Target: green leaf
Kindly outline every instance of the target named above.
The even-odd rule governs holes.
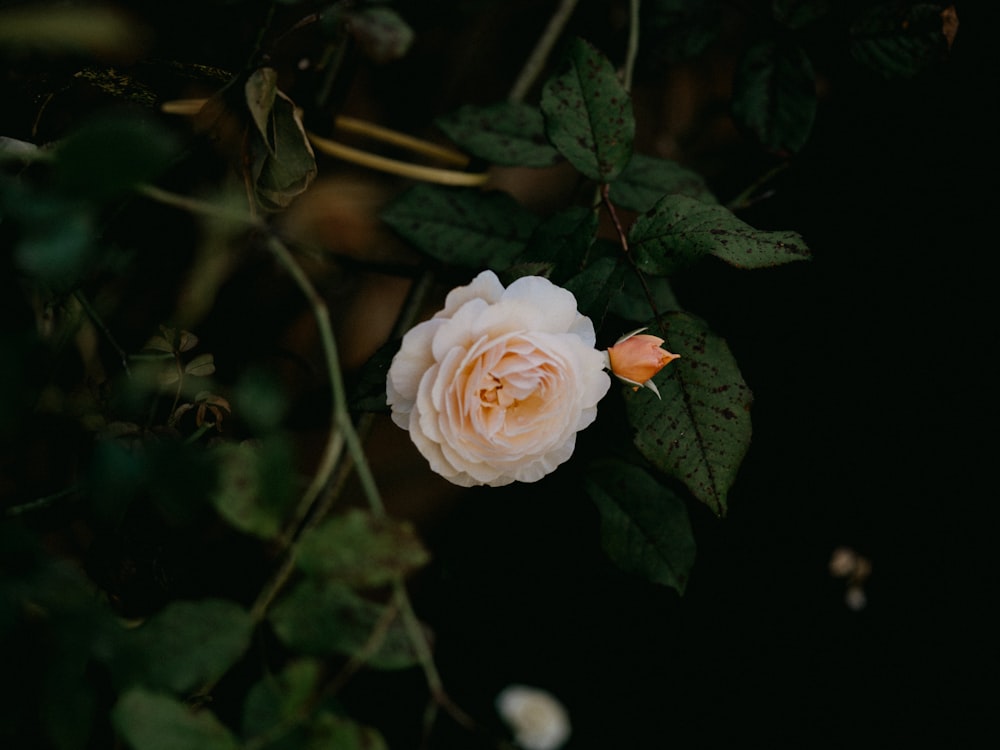
[[[716,199],[709,189],[701,176],[671,160],[635,153],[632,157],[624,171],[610,186],[610,198],[615,205],[645,213],[667,194],[682,194],[706,203],[717,203]]]
[[[280,533],[295,494],[294,457],[287,441],[281,435],[273,435],[257,443],[223,444],[213,450],[219,469],[218,485],[209,498],[219,514],[234,527],[246,533],[265,539],[273,539]]]
[[[784,157],[797,152],[806,144],[812,128],[818,105],[813,68],[804,51],[795,45],[763,40],[750,47],[743,56],[736,72],[732,102],[733,115],[739,126],[750,133],[766,150]]]
[[[865,9],[851,26],[851,54],[860,63],[880,73],[886,78],[908,78],[944,59],[948,49],[948,40],[944,33],[945,19],[940,5],[933,3],[916,3],[907,8],[892,4],[881,4]]]
[[[331,518],[302,537],[296,559],[297,566],[309,575],[338,581],[355,588],[373,587],[389,583],[397,576],[405,576],[426,564],[430,558],[411,523],[377,518],[359,509],[351,509],[344,514]]]
[[[683,195],[671,195],[664,198],[650,211],[637,219],[630,229],[628,239],[640,270],[655,275],[668,275],[691,265],[705,255],[712,255],[738,268],[753,269],[773,266],[809,258],[810,254],[800,235],[790,231],[766,231],[756,230],[740,220],[723,206],[706,204]]]
[[[559,153],[548,141],[543,117],[538,107],[519,102],[503,102],[485,106],[466,105],[452,113],[437,119],[436,124],[454,143],[469,154],[501,166],[545,167],[553,165],[561,159]]]
[[[363,726],[344,716],[324,711],[318,713],[309,726],[309,750],[323,750],[327,749],[346,750],[388,750],[388,745],[380,733],[371,727]]]
[[[206,599],[199,601],[174,601],[138,628],[127,633],[126,649],[132,656],[129,664],[122,665],[128,682],[137,682],[147,687],[171,691],[180,694],[188,692],[220,677],[240,659],[249,645],[253,624],[248,612],[234,602],[216,599]]]
[[[695,497],[722,517],[727,511],[727,495],[750,443],[751,433],[750,411],[752,396],[725,341],[711,332],[702,321],[683,313],[665,315],[662,328],[650,323],[649,330],[665,339],[665,348],[681,356],[653,378],[662,399],[645,389],[624,388],[628,420],[635,431],[634,443],[643,456],[657,468],[685,484]]]
[[[159,122],[150,118],[131,115],[99,115],[90,120],[58,144],[55,151],[54,172],[56,183],[64,193],[98,202],[117,197],[137,184],[150,181],[162,173],[179,152],[179,144],[172,132]]]
[[[594,321],[595,327],[599,327],[607,311],[611,300],[621,292],[628,269],[613,257],[600,257],[590,264],[585,269],[565,282],[564,287],[575,295],[579,311]]]
[[[246,102],[257,129],[252,135],[250,144],[251,170],[256,197],[261,208],[270,211],[277,211],[288,207],[294,199],[308,188],[317,173],[314,153],[294,104],[285,94],[276,88],[276,73],[271,68],[260,68],[250,76],[245,86]]]
[[[619,175],[631,158],[635,131],[635,122],[629,95],[620,82],[614,69],[606,57],[588,42],[577,38],[570,45],[567,57],[559,73],[548,80],[543,87],[541,102],[548,137],[563,156],[588,178],[601,182],[609,182]]]
[[[658,482],[643,469],[620,461],[606,461],[590,467],[585,482],[585,489],[600,511],[602,545],[611,560],[623,570],[684,593],[695,558],[695,541],[684,499]]]
[[[204,377],[213,374],[215,371],[214,359],[213,355],[208,353],[195,356],[184,368],[185,375],[200,377]]]
[[[620,293],[612,297],[609,307],[610,312],[624,319],[637,322],[646,320],[654,314],[654,309],[651,305],[646,292],[635,273],[626,273],[623,287]],[[677,312],[682,309],[667,278],[650,276],[645,278],[646,285],[652,298],[656,313]]]
[[[293,726],[305,719],[304,710],[317,687],[321,676],[320,662],[309,659],[299,659],[291,662],[277,675],[267,675],[251,687],[244,704],[242,720],[242,734],[249,739],[264,734],[284,725]]]
[[[299,659],[289,663],[278,675],[267,675],[251,688],[244,703],[242,729],[244,737],[255,746],[267,750],[387,750],[384,740],[376,730],[357,724],[348,718],[321,708],[317,710],[312,704],[320,686],[321,666],[317,660]]]
[[[488,267],[498,271],[507,267],[522,250],[538,222],[538,218],[523,208],[509,195],[500,191],[484,192],[474,190],[426,185],[416,185],[392,202],[381,214],[381,218],[403,237],[428,255],[442,262],[472,268]]]
[[[17,266],[22,272],[57,288],[70,288],[86,273],[95,257],[93,239],[96,233],[93,210],[81,201],[38,192],[0,181],[0,215],[11,220],[18,225],[18,237],[13,256]]]
[[[0,744],[4,747],[44,747],[59,750],[78,750],[95,746],[91,732],[98,704],[92,678],[104,671],[101,662],[117,649],[122,630],[108,607],[95,594],[93,582],[84,575],[80,565],[45,547],[30,528],[32,524],[10,520],[0,523],[0,661],[3,665],[4,700],[0,704]],[[17,742],[33,736],[35,742]]]
[[[272,68],[264,67],[253,72],[248,78],[244,88],[247,106],[258,133],[271,154],[275,154],[274,130],[273,125],[272,112],[277,94],[277,71]]]
[[[137,688],[126,692],[112,709],[111,719],[115,729],[133,750],[237,750],[239,744],[231,732],[207,709],[196,712],[173,698]]]
[[[342,585],[326,585],[312,578],[302,581],[275,606],[269,617],[276,634],[285,645],[301,654],[321,656],[335,653],[364,659],[369,666],[379,669],[402,669],[419,664],[419,659],[396,612],[388,607],[362,598]]]
[[[280,428],[288,409],[288,396],[278,379],[266,371],[259,369],[249,369],[237,382],[234,392],[234,407],[243,420],[248,424],[255,434],[262,435],[272,433]]]
[[[551,264],[550,278],[557,284],[580,272],[587,254],[594,242],[598,225],[598,216],[595,211],[581,206],[571,206],[552,215],[539,224],[530,238],[526,248],[519,258],[520,263],[544,263]]]

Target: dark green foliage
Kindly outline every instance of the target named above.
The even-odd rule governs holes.
[[[684,593],[695,558],[695,543],[684,499],[658,482],[643,469],[618,461],[610,461],[590,467],[585,484],[588,493],[600,510],[602,545],[611,559],[625,571],[675,589],[680,594]]]
[[[801,48],[793,44],[765,39],[757,42],[745,52],[737,70],[732,108],[735,120],[769,151],[784,156],[798,152],[807,142],[816,115],[817,103],[815,76],[809,59]]]

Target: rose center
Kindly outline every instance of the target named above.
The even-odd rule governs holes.
[[[504,392],[504,385],[502,381],[490,372],[483,379],[478,395],[482,404],[486,407],[493,407],[498,406],[503,409],[516,407],[517,403],[517,399]]]

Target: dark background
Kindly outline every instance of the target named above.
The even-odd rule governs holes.
[[[514,681],[548,688],[569,707],[575,732],[570,747],[904,746],[916,741],[953,747],[997,733],[985,723],[997,698],[995,629],[988,616],[998,585],[992,542],[994,397],[990,381],[992,322],[997,101],[990,27],[974,5],[955,3],[961,25],[948,59],[909,79],[886,80],[848,57],[833,26],[813,38],[822,97],[811,140],[772,184],[774,195],[739,214],[754,227],[800,231],[815,256],[811,262],[749,273],[708,262],[674,280],[679,299],[726,338],[755,397],[753,444],[729,498],[729,516],[720,521],[699,505],[691,508],[699,554],[685,596],[619,573],[600,553],[598,514],[569,469],[530,486],[449,494],[431,514],[418,514],[434,560],[413,582],[415,607],[432,629],[444,684],[464,709],[499,731],[492,700]],[[550,3],[400,3],[418,35],[406,64],[362,70],[348,101],[398,129],[427,133],[432,118],[465,103],[487,103],[502,98],[551,10]],[[696,62],[688,93],[702,118],[677,131],[675,158],[703,172],[721,199],[731,198],[776,162],[729,124],[725,102],[708,82],[725,81],[740,44],[757,31],[767,3],[725,3],[726,33]],[[243,65],[262,16],[260,4],[176,3],[143,14],[157,33],[158,53],[230,68]],[[416,747],[425,697],[420,673],[360,675],[342,696],[355,715],[380,727],[394,748]],[[641,69],[635,85],[641,149],[656,150],[658,127],[677,125],[658,103],[667,100],[667,72]],[[872,561],[865,609],[853,612],[844,604],[844,583],[827,572],[830,554],[845,544]],[[620,4],[584,1],[571,30],[621,55]],[[33,113],[21,84],[38,76],[6,75],[13,104],[4,114],[5,133],[23,139]],[[433,747],[486,747],[486,741],[441,718]],[[600,422],[583,435],[573,466],[583,468],[603,435]],[[206,325],[222,332],[235,321],[224,314]],[[436,477],[415,479],[434,491]]]
[[[756,227],[797,229],[815,253],[813,262],[749,274],[712,264],[675,281],[678,297],[726,337],[755,396],[753,444],[732,493],[725,521],[694,508],[698,558],[684,598],[615,572],[595,550],[598,520],[587,499],[555,477],[535,488],[477,493],[452,516],[438,548],[437,574],[422,601],[437,632],[441,670],[457,695],[475,694],[485,715],[497,690],[510,681],[544,685],[567,702],[573,714],[576,747],[903,746],[914,743],[956,746],[997,733],[985,723],[994,697],[997,648],[988,599],[998,589],[991,518],[996,493],[987,477],[996,409],[990,391],[992,210],[995,199],[997,88],[988,81],[987,29],[972,7],[957,4],[961,25],[949,62],[908,81],[888,81],[843,59],[826,58],[830,86],[808,144],[777,181],[774,196],[740,215]],[[865,610],[854,612],[844,605],[844,583],[826,570],[832,552],[845,544],[872,560]],[[724,152],[730,160],[711,177],[720,193],[759,169],[760,158],[743,142]]]

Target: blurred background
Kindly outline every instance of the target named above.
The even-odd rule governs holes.
[[[984,475],[993,461],[992,322],[997,100],[990,25],[971,4],[940,5],[958,19],[949,50],[918,70],[886,75],[850,53],[851,22],[871,3],[648,1],[634,85],[638,152],[674,159],[702,175],[722,202],[731,201],[775,167],[784,166],[736,213],[755,228],[798,230],[813,251],[813,261],[748,273],[709,261],[672,279],[678,299],[726,339],[755,397],[753,442],[721,521],[701,506],[691,508],[699,554],[685,596],[623,574],[602,556],[597,510],[560,471],[531,486],[459,491],[429,472],[404,433],[378,415],[369,440],[372,462],[391,513],[415,521],[433,556],[412,583],[415,608],[432,630],[440,670],[451,695],[470,713],[501,730],[492,701],[511,682],[543,686],[567,705],[574,728],[569,747],[900,746],[916,741],[960,748],[991,729],[997,649],[989,599],[998,589],[990,516],[997,492]],[[12,54],[2,57],[0,135],[39,144],[60,137],[89,113],[122,100],[110,88],[109,68],[153,92],[156,101],[211,94],[218,81],[179,73],[169,60],[234,72],[248,63],[269,4],[220,1],[120,8],[146,35],[102,63],[84,55]],[[359,56],[334,97],[340,111],[442,143],[432,120],[463,105],[503,100],[557,3],[532,1],[440,0],[393,3],[416,33],[405,59],[380,64]],[[312,192],[288,211],[287,226],[332,250],[309,268],[331,302],[349,376],[384,342],[411,281],[357,262],[413,263],[415,256],[376,219],[379,209],[408,185],[404,180],[324,161]],[[287,361],[319,361],[315,336],[291,286],[270,281],[273,268],[253,258],[221,273],[215,296],[192,321],[215,355],[222,381],[263,352],[274,352],[291,393],[290,421],[305,465],[319,449],[325,411],[322,375]],[[818,106],[809,139],[793,154],[767,149],[733,119],[730,104],[738,61],[753,39],[795,34],[814,66]],[[42,496],[69,482],[81,443],[57,421],[39,418],[4,443],[3,488],[6,497]],[[353,715],[380,728],[393,748],[417,747],[424,703],[421,674],[361,673],[342,696]],[[119,313],[109,324],[130,351],[190,292],[190,255],[181,251],[142,258],[140,277],[161,279],[154,289],[121,289]],[[323,46],[313,26],[277,36],[304,15],[301,6],[277,3],[264,46],[290,97],[315,87],[311,66]],[[193,559],[174,564],[171,594],[221,587],[240,593],[232,560],[241,547],[202,543]],[[628,3],[582,0],[567,29],[621,61],[627,36]],[[541,214],[573,192],[565,171],[494,170],[492,181]],[[35,316],[10,273],[4,282],[3,323],[12,331]],[[830,572],[835,551],[847,547],[871,566],[849,598],[849,579]],[[488,747],[487,741],[441,719],[433,747]],[[89,536],[65,528],[51,535],[57,548],[86,557]],[[582,435],[576,461],[583,466],[602,440],[601,421]],[[173,236],[144,239],[154,246],[191,244],[194,228],[181,219]],[[790,30],[775,22],[775,11],[817,13],[818,21]],[[431,311],[451,280],[445,279],[427,304]],[[125,236],[142,236],[142,224],[119,229]],[[118,547],[101,564],[120,564]]]

